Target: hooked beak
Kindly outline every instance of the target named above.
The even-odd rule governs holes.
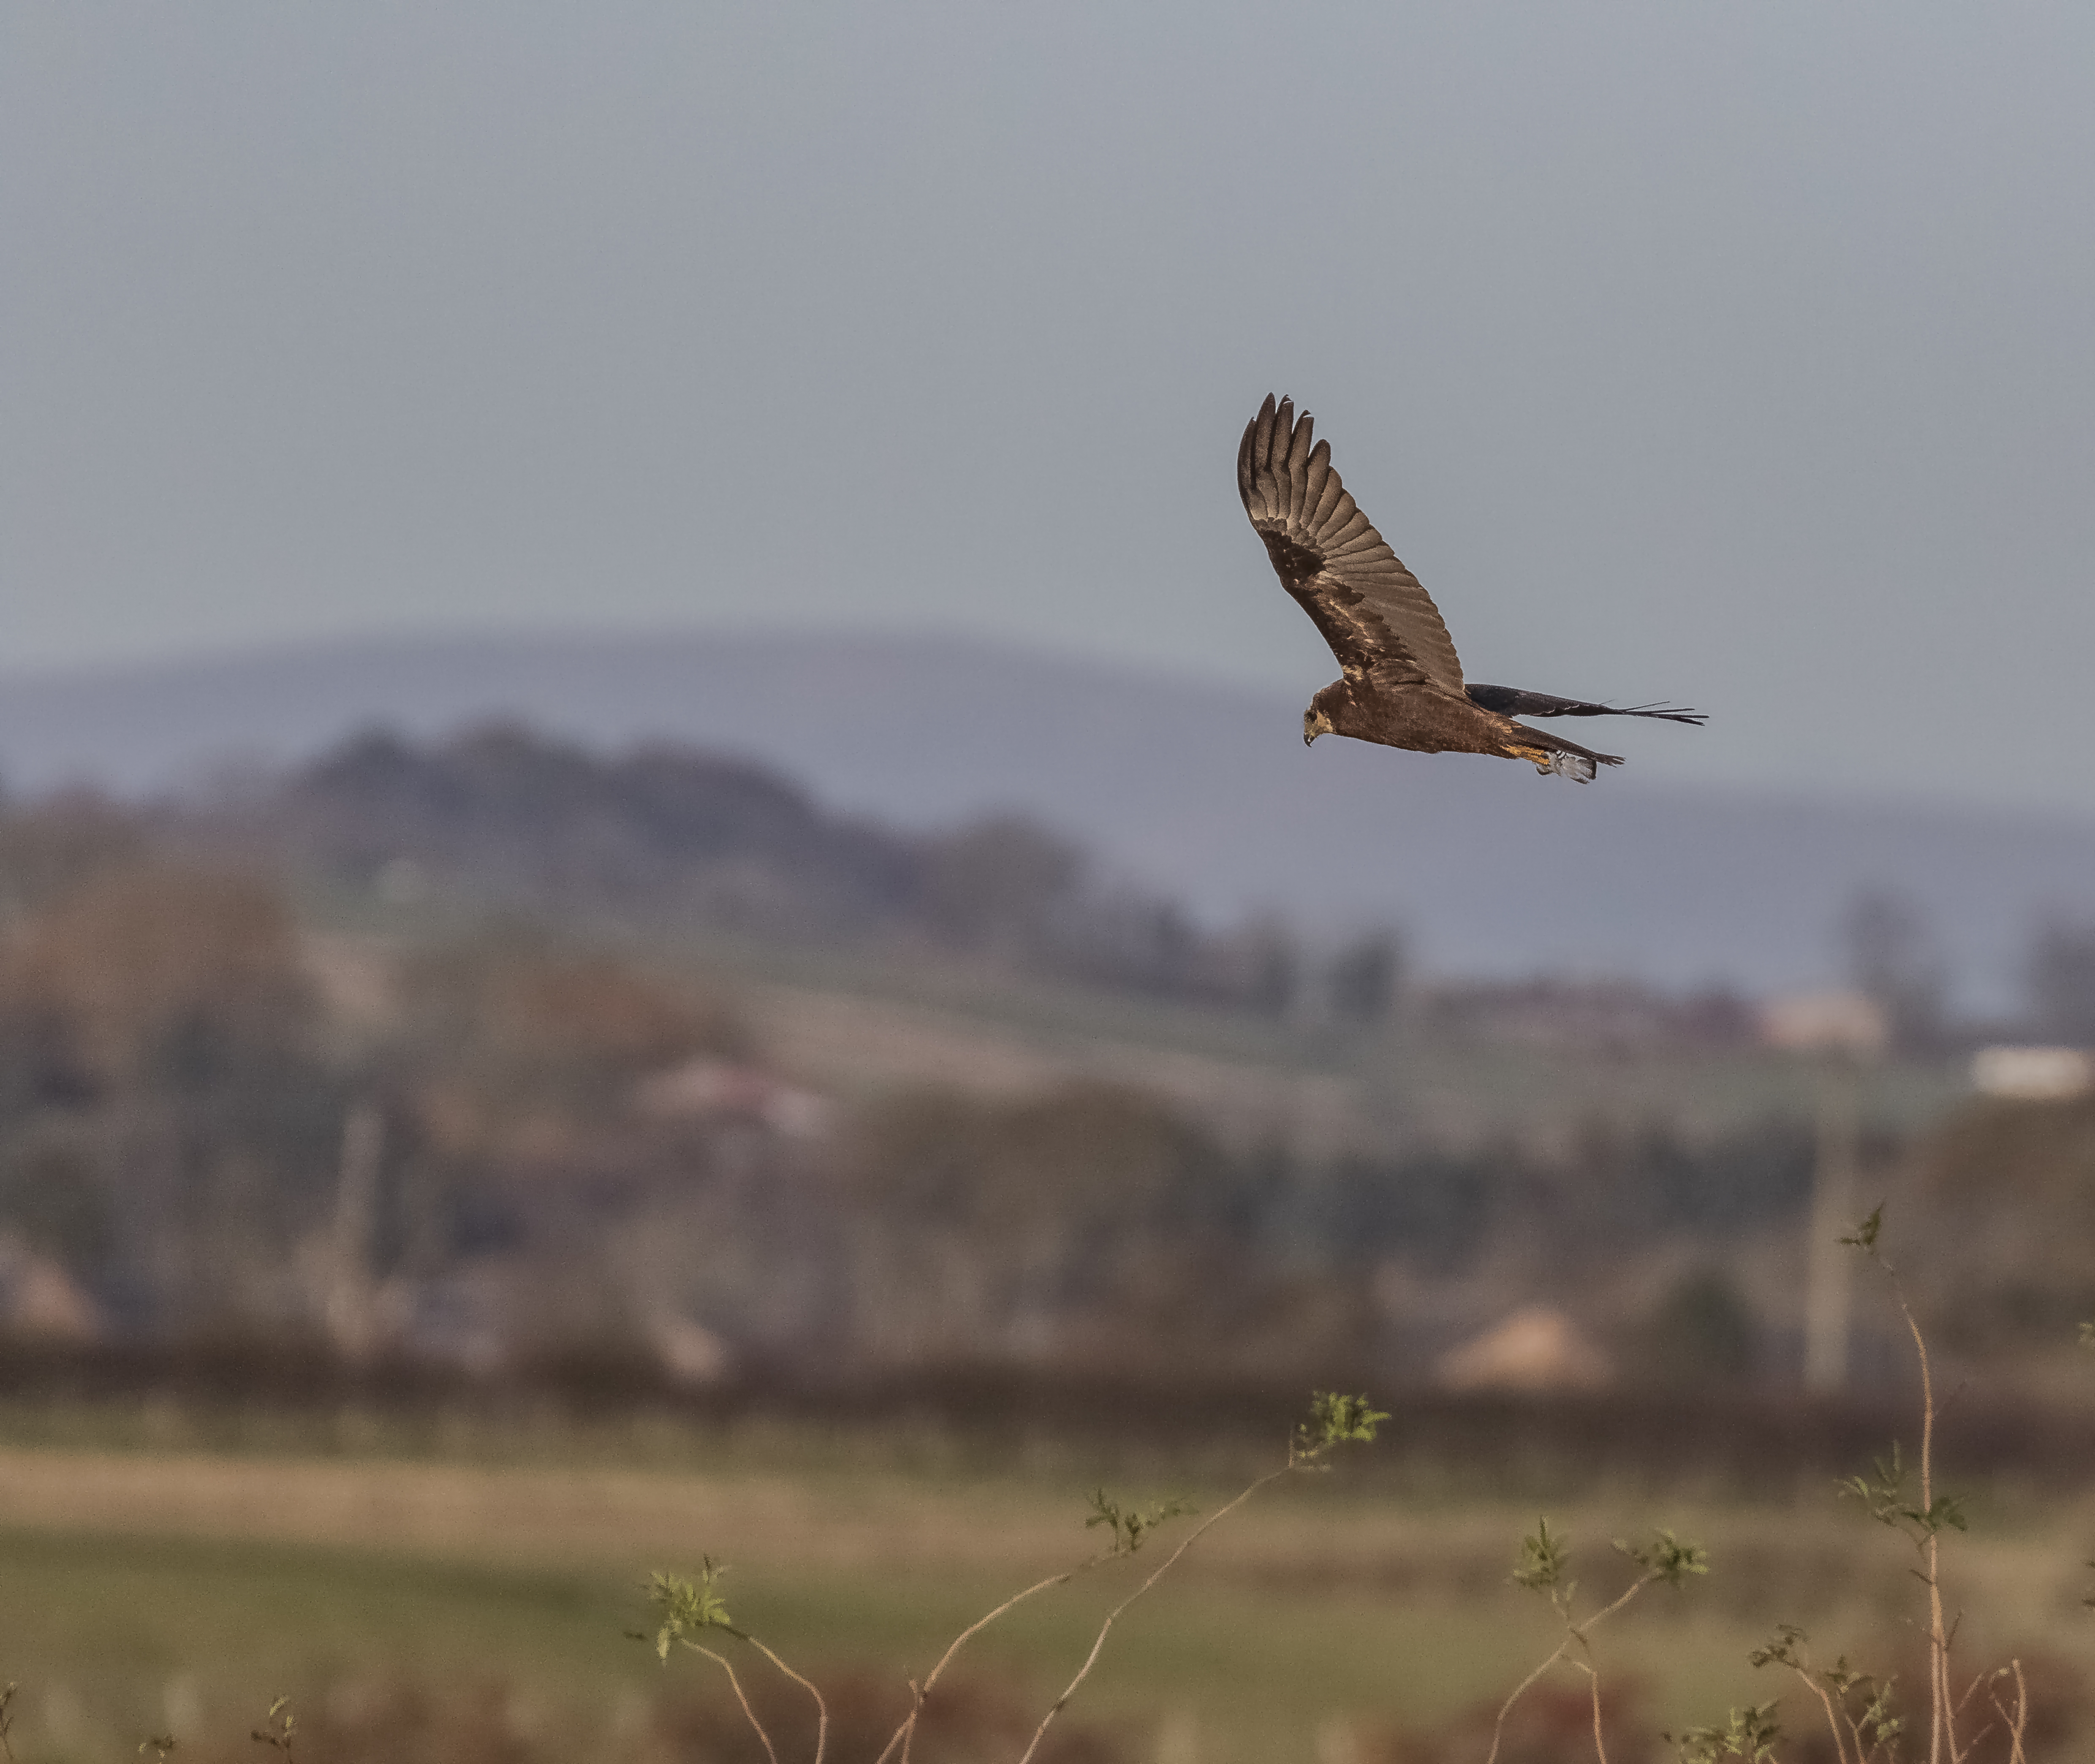
[[[1313,745],[1318,732],[1305,727],[1303,738],[1305,747]]]

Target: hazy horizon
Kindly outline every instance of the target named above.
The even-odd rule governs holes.
[[[627,623],[546,622],[399,627],[207,642],[142,656],[115,656],[0,669],[0,689],[89,686],[130,678],[162,678],[267,664],[456,650],[529,650],[566,642],[586,648],[654,642],[669,644],[808,640],[823,647],[865,643],[905,651],[945,647],[993,663],[1000,658],[1154,680],[1160,688],[1264,702],[1274,709],[1276,730],[1296,727],[1296,705],[1287,688],[1252,675],[1090,651],[1076,645],[925,625],[842,624],[812,632],[754,618],[699,624],[638,620]],[[2084,826],[2095,821],[2095,806],[2005,799],[1995,793],[1940,788],[1927,782],[1798,778],[1710,780],[1709,787],[1740,802],[1999,816],[2010,821]],[[1677,791],[1696,782],[1662,762],[1667,734],[1640,725],[1640,749],[1624,769],[1605,775],[1611,788]],[[556,720],[544,723],[545,732],[603,751],[619,744],[567,729]],[[1435,756],[1390,755],[1392,766],[1435,765]],[[450,727],[461,730],[483,719],[473,712]],[[7,754],[0,749],[0,784],[9,780]],[[385,727],[387,713],[377,710],[366,721]],[[529,709],[516,713],[528,725],[539,721]],[[684,739],[665,728],[660,738]]]

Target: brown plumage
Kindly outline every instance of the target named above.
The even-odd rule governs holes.
[[[1653,705],[1624,709],[1511,688],[1466,685],[1453,642],[1431,599],[1357,506],[1331,464],[1328,442],[1312,442],[1312,420],[1306,412],[1296,421],[1291,400],[1269,397],[1245,431],[1238,458],[1238,481],[1243,504],[1286,590],[1304,608],[1341,664],[1343,677],[1315,693],[1303,719],[1305,743],[1327,732],[1423,752],[1471,752],[1529,760],[1540,770],[1590,782],[1598,765],[1622,763],[1512,720],[1515,716],[1626,715],[1700,725],[1705,719],[1695,712]]]

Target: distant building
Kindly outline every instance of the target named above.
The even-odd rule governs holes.
[[[795,1087],[761,1067],[700,1056],[643,1080],[634,1095],[640,1113],[653,1119],[738,1123],[757,1126],[786,1139],[819,1139],[830,1125],[830,1106],[825,1097]]]
[[[2095,1091],[2095,1052],[2067,1047],[2001,1045],[1984,1048],[1973,1056],[1971,1073],[1973,1087],[1984,1095],[2025,1100],[2052,1100],[2069,1099]]]
[[[1584,1337],[1567,1314],[1553,1307],[1534,1305],[1522,1308],[1479,1336],[1444,1354],[1436,1365],[1436,1380],[1445,1388],[1459,1391],[1503,1390],[1535,1392],[1603,1388],[1613,1383],[1615,1370],[1607,1357]]]
[[[1881,1053],[1889,1041],[1889,1027],[1883,1009],[1870,998],[1854,991],[1831,991],[1779,996],[1763,1002],[1760,1012],[1761,1039],[1770,1047],[1792,1052],[1844,1052],[1867,1057]]]
[[[36,1252],[15,1235],[0,1233],[0,1326],[10,1333],[60,1341],[84,1342],[97,1339],[104,1333],[105,1322],[95,1301],[60,1264]]]
[[[1544,976],[1513,982],[1469,982],[1439,986],[1423,996],[1424,1018],[1435,1030],[1466,1040],[1544,1046],[1634,1050],[1690,1047],[1708,1050],[1747,1045],[1757,1039],[1758,1026],[1750,1006],[1721,989],[1679,996],[1660,992],[1633,980]]]
[[[718,1384],[732,1373],[734,1357],[727,1342],[715,1332],[674,1311],[658,1310],[648,1321],[646,1335],[665,1373],[677,1383],[701,1387]]]

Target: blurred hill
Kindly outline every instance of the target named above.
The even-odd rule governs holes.
[[[2004,998],[2034,920],[2095,905],[2095,825],[1957,804],[1787,800],[1638,781],[1635,761],[1655,740],[1692,741],[1683,730],[1627,730],[1631,769],[1588,791],[1548,784],[1513,766],[1391,756],[1337,741],[1301,748],[1294,703],[1235,688],[969,642],[913,637],[744,635],[423,638],[359,642],[0,682],[0,772],[15,787],[90,778],[128,795],[160,789],[242,761],[272,765],[307,758],[367,723],[426,736],[502,715],[599,745],[671,738],[782,767],[837,808],[920,826],[1004,808],[1034,814],[1094,845],[1134,877],[1219,917],[1277,906],[1300,924],[1401,920],[1422,966],[1447,973],[1627,972],[1675,986],[1719,975],[1757,991],[1819,980],[1835,960],[1829,930],[1858,890],[1894,885],[1936,921],[1958,991],[1981,1004]]]

